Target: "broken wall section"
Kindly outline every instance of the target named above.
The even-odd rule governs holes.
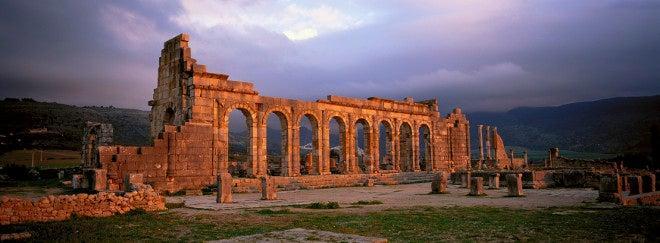
[[[121,146],[103,146],[99,148],[101,168],[107,170],[107,190],[118,191],[125,187],[124,179],[129,173],[143,173],[145,183],[153,186],[156,190],[172,192],[189,189],[197,189],[215,183],[216,168],[213,156],[213,137],[212,126],[208,124],[187,123],[182,126],[165,126],[164,131],[154,141],[154,145],[149,147]]]

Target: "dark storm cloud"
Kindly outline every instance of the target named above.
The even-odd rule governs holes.
[[[313,100],[331,94],[360,97],[379,96],[399,99],[408,96],[418,99],[439,98],[444,113],[453,106],[460,106],[469,111],[484,110],[502,110],[518,106],[556,105],[569,102],[619,96],[649,95],[660,93],[660,3],[652,1],[397,1],[384,3],[380,1],[309,2],[283,1],[173,1],[144,0],[115,2],[75,1],[5,1],[0,4],[0,52],[0,97],[25,97],[76,104],[145,108],[156,82],[157,60],[163,41],[181,32],[189,32],[192,38],[193,56],[212,71],[230,74],[233,79],[253,81],[261,94]]]

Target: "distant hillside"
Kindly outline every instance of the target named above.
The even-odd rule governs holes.
[[[55,103],[40,102],[29,99],[15,99],[7,98],[0,102],[0,135],[2,150],[21,148],[33,148],[80,149],[84,126],[87,121],[110,123],[114,126],[114,141],[119,144],[136,145],[149,144],[149,126],[148,111],[144,111],[132,109],[123,109],[111,107],[80,107]]]
[[[507,112],[499,113],[478,112],[467,114],[472,128],[471,135],[473,148],[477,147],[477,139],[476,124],[487,124],[497,127],[507,146],[518,146],[542,150],[555,147],[566,150],[585,152],[612,153],[633,152],[649,152],[651,145],[651,131],[653,126],[660,126],[660,94],[659,96],[615,98],[586,102],[573,103],[554,107],[524,107],[513,109]]]

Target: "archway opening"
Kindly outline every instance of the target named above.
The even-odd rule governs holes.
[[[299,129],[300,137],[299,135],[300,143],[300,174],[303,175],[318,174],[318,165],[319,157],[318,150],[319,146],[318,131],[318,123],[316,118],[312,115],[306,114],[300,120]]]
[[[280,112],[272,112],[268,117],[266,124],[266,130],[267,170],[267,174],[273,176],[280,176],[283,174],[283,170],[287,169],[286,166],[288,155],[288,140],[287,127],[288,122],[286,116]]]
[[[412,130],[409,124],[404,122],[400,127],[399,146],[400,150],[399,153],[400,163],[400,167],[401,171],[414,171],[413,165],[412,146]]]
[[[379,170],[392,170],[396,168],[394,168],[393,143],[392,128],[390,124],[386,121],[382,121],[379,125]]]
[[[355,127],[356,131],[355,156],[358,166],[359,172],[362,173],[370,173],[369,166],[371,163],[372,158],[370,157],[371,153],[370,148],[371,143],[370,138],[370,128],[368,122],[364,119],[360,119],[356,122]]]
[[[344,155],[346,139],[346,128],[345,124],[341,118],[337,117],[333,117],[330,121],[330,144],[330,172],[333,174],[339,174],[347,172],[348,170],[346,159]]]
[[[234,177],[239,177],[243,178],[248,177],[253,174],[251,153],[252,147],[252,120],[249,111],[240,108],[234,110],[229,113],[228,122],[228,167],[228,172]]]
[[[419,128],[419,150],[418,148],[419,154],[419,159],[420,169],[424,171],[430,171],[431,155],[430,131],[429,127],[423,123]]]

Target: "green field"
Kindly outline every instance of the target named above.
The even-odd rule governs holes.
[[[19,232],[29,231],[32,235],[31,241],[123,241],[130,240],[165,241],[196,241],[211,240],[295,228],[297,227],[386,238],[393,242],[472,241],[642,241],[656,242],[660,229],[660,209],[639,207],[632,207],[608,209],[558,208],[527,210],[483,207],[456,207],[434,208],[395,209],[373,212],[335,212],[331,210],[280,210],[275,213],[264,214],[256,210],[237,213],[220,213],[211,211],[183,209],[184,214],[172,211],[157,213],[136,213],[105,218],[78,218],[61,222],[38,223],[0,227],[0,233]]]
[[[24,165],[28,167],[33,166],[43,168],[64,168],[78,166],[80,163],[80,151],[66,150],[14,150],[0,155],[0,165],[7,165],[11,164]]]

